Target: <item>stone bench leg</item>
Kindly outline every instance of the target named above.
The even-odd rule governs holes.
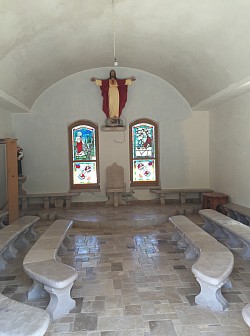
[[[1,270],[5,269],[7,265],[7,262],[3,257],[1,252],[0,257],[0,270]]]
[[[228,248],[238,248],[242,247],[242,243],[235,235],[228,231],[227,232],[228,236],[227,239],[226,244]]]
[[[186,249],[188,246],[188,244],[184,238],[185,237],[181,237],[181,238],[177,243],[177,247],[180,249]]]
[[[189,244],[187,249],[184,253],[186,259],[188,259],[192,260],[197,259],[198,255],[198,254],[194,247],[190,244]]]
[[[66,247],[62,242],[59,248],[58,254],[60,255],[64,255],[67,251],[67,248]]]
[[[248,224],[246,225],[250,226],[250,217],[246,216],[245,217],[245,218]]]
[[[108,192],[109,199],[108,200],[106,203],[106,205],[112,205],[116,207],[118,207],[118,205],[126,205],[126,203],[122,198],[123,192]]]
[[[66,244],[71,244],[72,242],[72,241],[71,237],[67,234],[65,237],[63,242]]]
[[[234,211],[230,209],[226,209],[227,213],[227,216],[235,220],[237,220],[237,216]]]
[[[46,291],[44,289],[44,285],[39,282],[38,282],[35,280],[33,280],[33,283],[30,289],[29,289],[27,294],[28,300],[32,300],[44,297],[47,295]]]
[[[13,243],[10,243],[7,248],[3,253],[3,257],[6,259],[13,259],[17,257],[17,253],[18,253],[17,249],[14,247]]]
[[[174,241],[178,241],[181,239],[181,235],[180,234],[176,229],[172,235],[171,240]]]
[[[18,236],[14,243],[15,245],[15,247],[27,247],[29,245],[29,241],[27,240],[25,234],[26,236],[26,232],[24,232]]]
[[[233,287],[232,284],[231,280],[228,278],[224,285],[221,287],[231,289]]]
[[[180,193],[180,204],[182,205],[186,204],[186,193]]]
[[[48,196],[44,196],[44,207],[45,209],[49,209],[50,205],[50,201]]]
[[[71,206],[71,196],[66,196],[65,203],[66,208],[70,208]]]
[[[37,234],[33,227],[30,227],[28,231],[26,232],[25,237],[30,241],[35,241],[37,236]]]
[[[55,288],[49,287],[45,285],[44,287],[46,291],[50,294],[50,300],[49,304],[46,309],[46,310],[50,315],[53,319],[55,319],[69,313],[76,305],[75,300],[71,299],[70,293],[73,283],[71,283],[71,284],[64,288],[58,289],[60,288]]]
[[[213,233],[213,237],[217,239],[218,240],[225,240],[229,237],[228,236],[224,229],[219,226],[215,226],[215,231]]]
[[[214,232],[215,228],[212,222],[206,218],[203,218],[204,222],[204,225],[203,223],[202,227],[206,232],[210,233]]]
[[[249,225],[249,222],[248,222],[246,217],[244,215],[238,214],[237,215],[237,220],[242,223],[246,225]]]
[[[114,202],[114,206],[117,207],[118,207],[118,198],[119,196],[117,192],[114,192],[113,194]]]
[[[161,205],[165,205],[165,194],[160,194],[160,203]]]
[[[198,278],[197,279],[198,283],[199,282],[201,289],[200,293],[195,297],[195,301],[197,305],[202,305],[200,306],[208,307],[213,310],[216,311],[224,311],[229,306],[228,302],[223,296],[221,292],[221,288],[223,284],[220,284],[216,286],[211,284],[209,284]]]
[[[239,251],[238,252],[239,255],[244,259],[250,259],[250,244],[247,242],[243,241],[243,249]]]

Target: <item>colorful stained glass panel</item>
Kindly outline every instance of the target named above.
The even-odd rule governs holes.
[[[85,125],[79,125],[81,126],[74,127],[72,130],[72,144],[73,160],[96,160],[95,138],[95,129],[89,126]]]
[[[154,159],[150,160],[133,160],[133,182],[142,181],[154,181],[156,180],[155,161]]]
[[[139,157],[154,157],[155,155],[155,130],[153,125],[148,124],[144,123],[141,123],[134,126],[133,126],[132,130],[133,152],[133,156],[134,158]]]
[[[76,184],[86,184],[97,183],[97,178],[96,163],[94,162],[74,162],[73,165],[73,183]]]

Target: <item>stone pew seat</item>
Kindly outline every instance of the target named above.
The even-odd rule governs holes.
[[[165,205],[166,203],[166,199],[164,198],[168,195],[173,194],[177,194],[181,205],[186,204],[187,199],[189,194],[198,194],[198,199],[201,203],[202,201],[202,193],[206,192],[210,192],[214,191],[212,189],[204,188],[169,188],[165,189],[150,189],[150,192],[154,193],[158,195],[159,195],[161,205]]]
[[[0,231],[0,269],[5,269],[7,265],[7,259],[11,259],[16,257],[18,252],[16,248],[28,246],[30,240],[34,240],[36,236],[36,232],[33,229],[34,224],[39,220],[39,216],[25,216],[18,219],[9,225],[4,227]]]
[[[214,210],[208,209],[203,209],[199,211],[200,216],[204,219],[204,223],[203,227],[206,231],[211,233],[215,238],[222,241],[228,248],[232,249],[244,259],[250,259],[250,227],[229,217]]]
[[[45,310],[15,301],[1,294],[0,295],[0,336],[41,336],[45,334],[49,325],[50,321],[50,316]]]
[[[33,285],[28,292],[28,299],[31,300],[39,298],[49,293],[50,297],[50,301],[48,306],[46,309],[53,320],[69,313],[75,306],[75,300],[71,299],[70,292],[72,287],[78,275],[78,274],[74,268],[61,262],[58,252],[62,254],[67,250],[63,242],[70,239],[67,235],[67,232],[73,224],[73,220],[67,220],[61,219],[55,221],[36,242],[25,256],[23,263],[24,270],[33,281]]]
[[[243,307],[242,312],[242,316],[247,325],[250,327],[250,304],[247,304],[247,305]]]
[[[25,211],[28,207],[31,198],[32,199],[42,199],[43,201],[43,207],[46,209],[50,208],[51,205],[53,205],[57,208],[60,208],[65,206],[66,208],[70,208],[71,206],[71,201],[73,196],[77,196],[81,193],[75,192],[63,192],[59,193],[41,193],[31,194],[33,193],[23,194],[19,195],[19,200],[21,204],[21,209]]]
[[[222,206],[224,207],[226,211],[228,216],[240,222],[249,226],[250,226],[250,208],[236,204],[232,203],[227,203]]]
[[[232,253],[225,246],[220,243],[201,228],[184,216],[174,216],[169,219],[175,227],[175,231],[172,237],[173,240],[177,241],[178,247],[186,249],[184,254],[187,259],[197,259],[192,267],[192,271],[200,285],[200,293],[195,298],[195,302],[199,305],[208,307],[215,311],[223,311],[228,307],[228,303],[221,292],[221,288],[224,287],[231,288],[232,286],[229,277],[233,269],[234,263],[234,258]]]

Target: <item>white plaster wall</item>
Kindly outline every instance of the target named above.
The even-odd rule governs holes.
[[[225,193],[229,195],[231,202],[250,207],[250,118],[249,114],[250,108],[250,92],[232,100],[214,109],[210,114],[210,186],[217,191]]]
[[[12,116],[11,112],[8,111],[0,107],[0,138],[8,138],[12,137]]]
[[[127,190],[129,190],[129,148],[128,129],[124,132],[104,132],[100,129],[106,119],[102,109],[102,100],[100,88],[90,81],[90,77],[107,78],[111,68],[100,68],[77,73],[58,82],[43,93],[32,107],[31,114],[16,114],[13,119],[13,127],[15,135],[24,149],[23,170],[28,177],[25,188],[28,192],[52,192],[67,191],[69,187],[69,171],[67,126],[73,122],[82,119],[87,119],[99,124],[99,135],[101,192],[89,193],[84,193],[76,200],[105,200],[105,175],[106,167],[114,162],[116,162],[124,167]],[[180,94],[170,85],[160,78],[139,70],[124,68],[117,68],[117,78],[125,78],[134,75],[137,80],[128,88],[128,100],[122,115],[127,124],[135,119],[143,117],[151,118],[159,123],[160,137],[160,171],[162,187],[208,187],[208,114],[204,112],[193,112]],[[147,190],[137,190],[135,195],[140,199],[147,199],[156,197]]]

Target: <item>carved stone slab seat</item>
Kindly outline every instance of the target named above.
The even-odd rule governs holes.
[[[250,304],[248,304],[244,307],[243,307],[242,311],[242,315],[244,320],[249,327],[250,327]]]
[[[150,189],[150,192],[154,193],[159,195],[160,199],[160,203],[161,205],[165,205],[166,201],[165,199],[166,195],[171,194],[178,194],[180,202],[181,205],[186,204],[187,196],[189,194],[198,194],[198,198],[201,203],[202,199],[202,193],[207,192],[212,192],[213,190],[206,188],[169,188],[165,189]]]
[[[31,193],[19,195],[19,202],[20,200],[22,210],[26,210],[28,207],[30,198],[36,199],[34,198],[38,199],[42,198],[43,200],[43,206],[46,210],[47,209],[52,205],[59,208],[65,206],[66,208],[70,208],[71,206],[71,201],[73,196],[77,196],[80,194],[77,192],[64,192],[60,193],[41,193],[31,194]]]
[[[36,233],[33,229],[34,224],[39,220],[39,216],[24,216],[7,226],[3,227],[0,231],[0,269],[5,269],[7,265],[7,259],[11,259],[16,257],[18,252],[17,248],[26,247],[29,243],[29,241],[36,239]]]
[[[234,263],[234,258],[232,252],[197,225],[184,216],[174,216],[169,218],[176,230],[171,238],[176,241],[179,248],[185,248],[185,253],[184,254],[187,259],[198,259],[192,266],[192,271],[200,285],[200,293],[195,298],[195,302],[199,305],[208,307],[215,311],[224,311],[228,306],[228,302],[221,293],[221,289],[223,286],[228,288],[232,287],[229,277],[233,269]]]
[[[117,163],[113,163],[111,166],[107,167],[106,172],[106,191],[109,196],[109,200],[106,204],[115,206],[122,205],[126,204],[124,200],[122,200],[122,195],[126,190],[126,185],[124,182],[124,171],[123,167],[117,165]]]
[[[210,209],[203,209],[198,212],[203,219],[204,221],[203,229],[212,234],[215,238],[222,241],[228,248],[232,249],[244,259],[250,259],[250,227],[229,217],[214,210]]]
[[[8,211],[2,211],[4,212],[0,212],[0,229],[6,226],[6,224],[8,220]]]
[[[41,336],[45,334],[49,325],[50,321],[50,316],[46,311],[36,307],[31,306],[18,302],[0,294],[0,336],[19,336],[23,335],[28,336]]]
[[[32,247],[26,255],[23,262],[24,271],[33,279],[33,284],[28,293],[28,299],[34,299],[42,297],[46,294],[45,292],[49,293],[50,297],[50,301],[48,306],[46,309],[52,318],[55,319],[69,313],[76,305],[75,300],[72,299],[70,293],[72,287],[78,275],[78,274],[74,268],[60,262],[60,258],[57,254],[58,252],[62,254],[67,250],[63,242],[70,239],[67,234],[67,232],[73,224],[73,220],[67,220],[61,219],[55,221],[37,241]]]
[[[232,203],[227,203],[222,206],[226,209],[226,210],[229,217],[249,226],[250,226],[250,208],[236,204]]]

